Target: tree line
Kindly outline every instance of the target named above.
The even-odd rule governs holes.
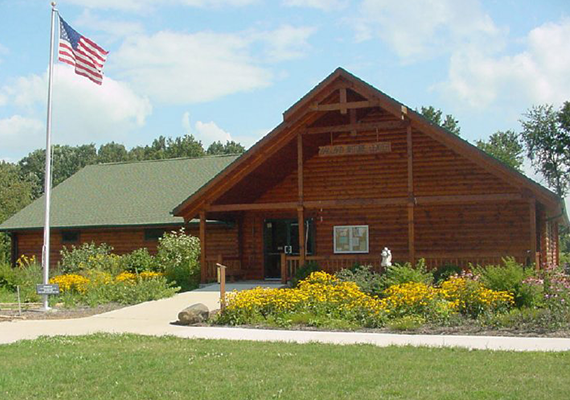
[[[559,110],[550,105],[534,106],[521,116],[521,132],[511,130],[494,132],[487,140],[476,140],[476,146],[510,167],[522,172],[526,156],[534,169],[560,197],[566,196],[570,187],[570,102],[565,102]],[[161,136],[153,141],[150,145],[138,146],[128,149],[122,144],[111,142],[97,147],[93,144],[75,146],[63,145],[54,145],[52,151],[53,172],[52,185],[56,186],[82,168],[90,164],[165,159],[184,157],[200,157],[208,155],[240,154],[245,151],[244,146],[233,141],[212,143],[207,149],[191,135],[172,138]],[[44,186],[45,149],[38,149],[28,154],[16,163],[0,162],[0,224],[43,194]],[[422,107],[417,111],[430,121],[441,126],[453,134],[460,136],[461,130],[458,120],[452,114],[445,114],[432,106]],[[0,262],[9,255],[9,239],[0,233]],[[570,252],[570,236],[566,233],[562,238],[564,252]]]

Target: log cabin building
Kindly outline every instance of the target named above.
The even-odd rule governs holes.
[[[235,160],[237,156],[216,156],[210,157],[102,164],[87,166],[54,188],[52,192],[50,263],[53,268],[60,260],[62,247],[78,246],[84,243],[105,243],[111,246],[115,254],[125,254],[139,248],[147,248],[151,253],[155,253],[159,238],[167,231],[177,230],[185,226],[187,233],[198,236],[199,230],[199,221],[186,221],[172,215],[172,209],[194,191],[198,189]],[[10,233],[12,240],[12,263],[23,255],[41,260],[43,240],[44,198],[38,199],[0,225],[0,230]],[[230,254],[236,246],[231,235],[227,234],[232,228],[229,224],[216,221],[208,221],[208,240],[211,245],[209,252]]]
[[[223,261],[231,275],[246,279],[286,279],[301,265],[311,260],[330,272],[359,263],[371,264],[380,269],[381,250],[388,246],[396,262],[423,260],[432,268],[448,264],[458,265],[499,263],[504,256],[511,256],[524,264],[558,263],[558,225],[569,224],[563,201],[557,195],[425,118],[340,67],[284,113],[283,122],[240,157],[222,157],[105,165],[88,167],[57,187],[53,193],[68,199],[53,208],[65,220],[71,209],[84,214],[75,225],[56,224],[51,257],[56,260],[67,228],[77,232],[79,241],[107,242],[121,253],[141,246],[155,248],[145,240],[147,230],[185,226],[201,239],[202,282],[215,279],[215,263]],[[0,226],[14,236],[14,256],[41,253],[41,225],[23,225],[30,207],[38,213],[42,206],[36,202]],[[78,187],[70,184],[83,180],[86,173],[97,168],[122,177],[127,170],[144,170],[127,189],[117,190],[117,180],[99,174],[94,185],[83,185],[84,196],[96,199],[79,198]],[[95,214],[104,216],[104,225],[86,221]],[[121,204],[104,203],[109,195]],[[152,175],[150,186],[144,179],[144,173]],[[208,171],[196,179],[195,174],[204,168]],[[79,207],[80,200],[92,205]],[[178,165],[169,169],[160,165]]]

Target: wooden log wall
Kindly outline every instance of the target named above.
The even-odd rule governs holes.
[[[530,222],[528,216],[528,202],[521,201],[496,203],[417,206],[415,212],[416,232],[416,250],[419,257],[437,260],[432,264],[462,264],[471,258],[473,262],[492,263],[499,263],[501,256],[514,256],[521,262],[525,262],[529,254]]]
[[[105,243],[113,247],[113,253],[120,254],[125,254],[140,248],[147,248],[153,255],[156,251],[158,241],[145,239],[143,228],[120,229],[86,229],[80,230],[80,238],[76,246],[86,243],[94,242],[98,244]],[[221,225],[208,225],[207,236],[208,247],[207,252],[207,257],[214,257],[220,253],[230,257],[238,257],[238,245],[237,226],[228,227]],[[17,256],[35,256],[39,263],[41,259],[43,240],[43,231],[17,232],[18,242]],[[52,230],[51,236],[50,263],[53,268],[61,259],[60,252],[64,246],[71,247],[71,244],[63,244],[61,240],[61,230]],[[187,233],[195,236],[199,235],[198,227],[193,225],[186,229]],[[169,227],[164,229],[170,230],[175,228]],[[157,229],[153,227],[149,229]]]
[[[461,156],[435,140],[417,130],[413,130],[413,161],[414,183],[414,196],[464,195],[517,193],[516,188],[499,179],[471,161]]]

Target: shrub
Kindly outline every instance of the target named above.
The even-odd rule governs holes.
[[[542,308],[515,308],[505,313],[499,313],[486,316],[480,320],[485,325],[497,328],[512,328],[520,330],[530,330],[534,331],[537,327],[544,328],[553,328],[552,323],[552,315],[550,310]]]
[[[464,270],[459,266],[450,264],[446,264],[436,269],[433,274],[434,282],[440,283],[455,275],[460,274]]]
[[[43,271],[41,266],[36,262],[35,257],[31,257],[21,256],[18,260],[14,269],[8,264],[0,264],[0,284],[12,291],[15,291],[18,285],[20,289],[21,300],[25,302],[36,302],[40,300],[40,298],[36,293],[36,284],[42,283],[43,279]]]
[[[510,293],[514,296],[515,305],[518,307],[531,307],[536,306],[540,303],[541,295],[541,290],[537,287],[524,282],[535,275],[533,268],[526,268],[514,260],[514,258],[505,258],[502,265],[490,265],[483,267],[477,267],[473,269],[473,273],[480,276],[481,283],[487,288],[497,291],[506,291]]]
[[[94,282],[90,282],[86,285],[84,293],[65,292],[60,296],[60,300],[67,306],[87,305],[92,307],[103,304],[114,303],[125,305],[135,304],[139,303],[173,296],[180,288],[170,283],[163,277],[157,277],[152,279],[145,279],[139,278],[136,282],[124,281],[113,281],[107,284],[98,284]]]
[[[86,293],[88,285],[90,284],[90,280],[83,276],[76,274],[67,274],[54,277],[49,280],[49,284],[58,284],[60,289],[61,293],[71,292],[83,294]]]
[[[72,245],[70,250],[66,246],[60,251],[61,259],[58,265],[60,270],[63,274],[78,273],[87,269],[98,268],[106,271],[119,269],[120,265],[115,265],[118,261],[116,258],[108,259],[113,248],[104,243],[98,245],[93,242],[89,243],[85,243],[78,247]]]
[[[186,234],[183,228],[176,232],[166,233],[159,240],[156,259],[160,270],[164,272],[166,277],[169,281],[174,282],[185,291],[194,289],[198,286],[200,274],[200,242],[198,238]]]
[[[361,291],[370,295],[378,295],[382,292],[383,288],[382,278],[380,274],[376,273],[372,270],[372,266],[359,265],[349,269],[343,269],[335,274],[338,279],[342,281],[349,281],[354,282],[357,284]]]
[[[144,271],[158,271],[159,267],[157,262],[155,258],[149,253],[147,248],[140,248],[128,254],[122,255],[122,265],[124,270],[129,272],[136,273],[140,273]]]
[[[448,319],[456,310],[454,305],[441,296],[439,289],[425,283],[409,282],[401,284],[393,285],[384,291],[385,298],[381,299],[381,307],[388,313],[391,318],[398,318],[406,316],[421,316],[429,319],[435,322],[442,322]]]
[[[495,312],[505,312],[514,302],[512,294],[506,291],[496,291],[486,288],[475,278],[471,275],[465,275],[463,276],[454,276],[441,284],[441,293],[444,299],[450,302],[453,308],[465,315],[472,317],[476,317],[484,313]]]
[[[313,273],[321,270],[317,263],[314,261],[307,262],[296,270],[294,275],[291,280],[291,284],[294,288],[298,286],[299,282],[305,279]]]
[[[524,283],[531,285],[542,291],[544,304],[542,305],[550,312],[549,325],[554,326],[562,326],[570,324],[570,276],[565,273],[562,268],[555,266],[549,265],[540,271],[536,277],[527,278]]]
[[[141,279],[144,280],[159,278],[164,276],[164,273],[148,271],[141,272],[140,274],[136,274],[131,272],[126,271],[116,276],[115,281],[129,283],[133,284],[137,282]]]
[[[415,266],[411,266],[410,263],[400,264],[395,264],[387,268],[385,273],[383,276],[383,287],[387,288],[394,285],[399,285],[411,282],[429,284],[433,283],[433,275],[429,272],[427,270],[424,259],[419,259]]]

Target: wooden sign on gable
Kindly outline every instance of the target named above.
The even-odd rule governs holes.
[[[373,143],[365,143],[350,145],[332,145],[319,147],[319,156],[323,157],[330,156],[364,155],[369,154],[375,154],[391,152],[391,142],[375,142]]]

